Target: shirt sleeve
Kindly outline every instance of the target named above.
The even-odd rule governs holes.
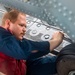
[[[29,59],[33,59],[44,55],[50,52],[49,47],[49,45],[50,47],[49,42],[45,41],[38,42],[32,41],[25,39],[21,42],[22,41],[19,41],[12,36],[7,38],[6,38],[1,41],[0,42],[1,42],[0,45],[0,52],[1,52],[7,55],[16,59],[22,59],[26,60]],[[35,50],[37,50],[37,52],[33,53],[34,52],[31,52]]]
[[[50,51],[50,43],[47,41],[43,41],[37,42],[39,41],[33,41],[25,39],[21,42],[23,43],[20,43],[20,45],[22,48],[24,52],[27,56],[27,59],[32,59],[37,58],[44,55],[48,54]],[[36,50],[36,52],[32,52],[35,51]]]
[[[27,57],[24,52],[19,45],[18,42],[13,36],[8,36],[10,37],[5,38],[2,40],[0,40],[0,52],[1,52],[8,56],[12,57],[16,59],[27,59]]]

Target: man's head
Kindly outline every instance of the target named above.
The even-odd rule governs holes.
[[[17,39],[22,40],[23,37],[26,31],[26,15],[23,13],[16,10],[12,10],[4,14],[2,21],[2,26],[6,29],[10,31]]]

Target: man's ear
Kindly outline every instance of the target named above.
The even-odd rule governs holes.
[[[10,26],[11,22],[8,18],[5,22],[5,28],[8,30]]]
[[[11,24],[11,22],[8,18],[5,22],[6,26],[6,29],[12,33],[13,35],[13,33],[10,26]]]
[[[8,18],[5,22],[6,28],[7,29],[9,29],[11,22]]]
[[[8,19],[5,21],[5,24],[8,26],[10,26],[11,21]]]

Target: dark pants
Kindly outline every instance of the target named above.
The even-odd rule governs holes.
[[[27,75],[51,75],[56,74],[56,56],[52,56],[49,54],[47,55],[33,60],[28,60],[27,63]]]

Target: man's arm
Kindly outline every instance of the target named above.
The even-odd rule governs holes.
[[[49,42],[48,41],[40,41],[40,42],[37,42],[38,41],[24,40],[24,42],[22,46],[24,46],[23,48],[26,51],[26,49],[25,49],[26,47],[30,48],[29,50],[27,49],[27,52],[30,52],[29,57],[28,57],[29,59],[33,59],[47,54],[56,48],[55,48],[60,45],[61,42],[63,41],[64,34],[60,32],[56,32],[56,33],[55,32],[52,38]],[[31,45],[28,45],[28,43]],[[28,53],[25,53],[28,54]],[[25,47],[25,46],[27,46]],[[27,44],[26,43],[27,43]],[[28,46],[29,46],[29,47]]]
[[[53,35],[52,39],[49,41],[50,45],[50,51],[52,51],[62,43],[64,36],[65,35],[61,32],[55,32]]]

